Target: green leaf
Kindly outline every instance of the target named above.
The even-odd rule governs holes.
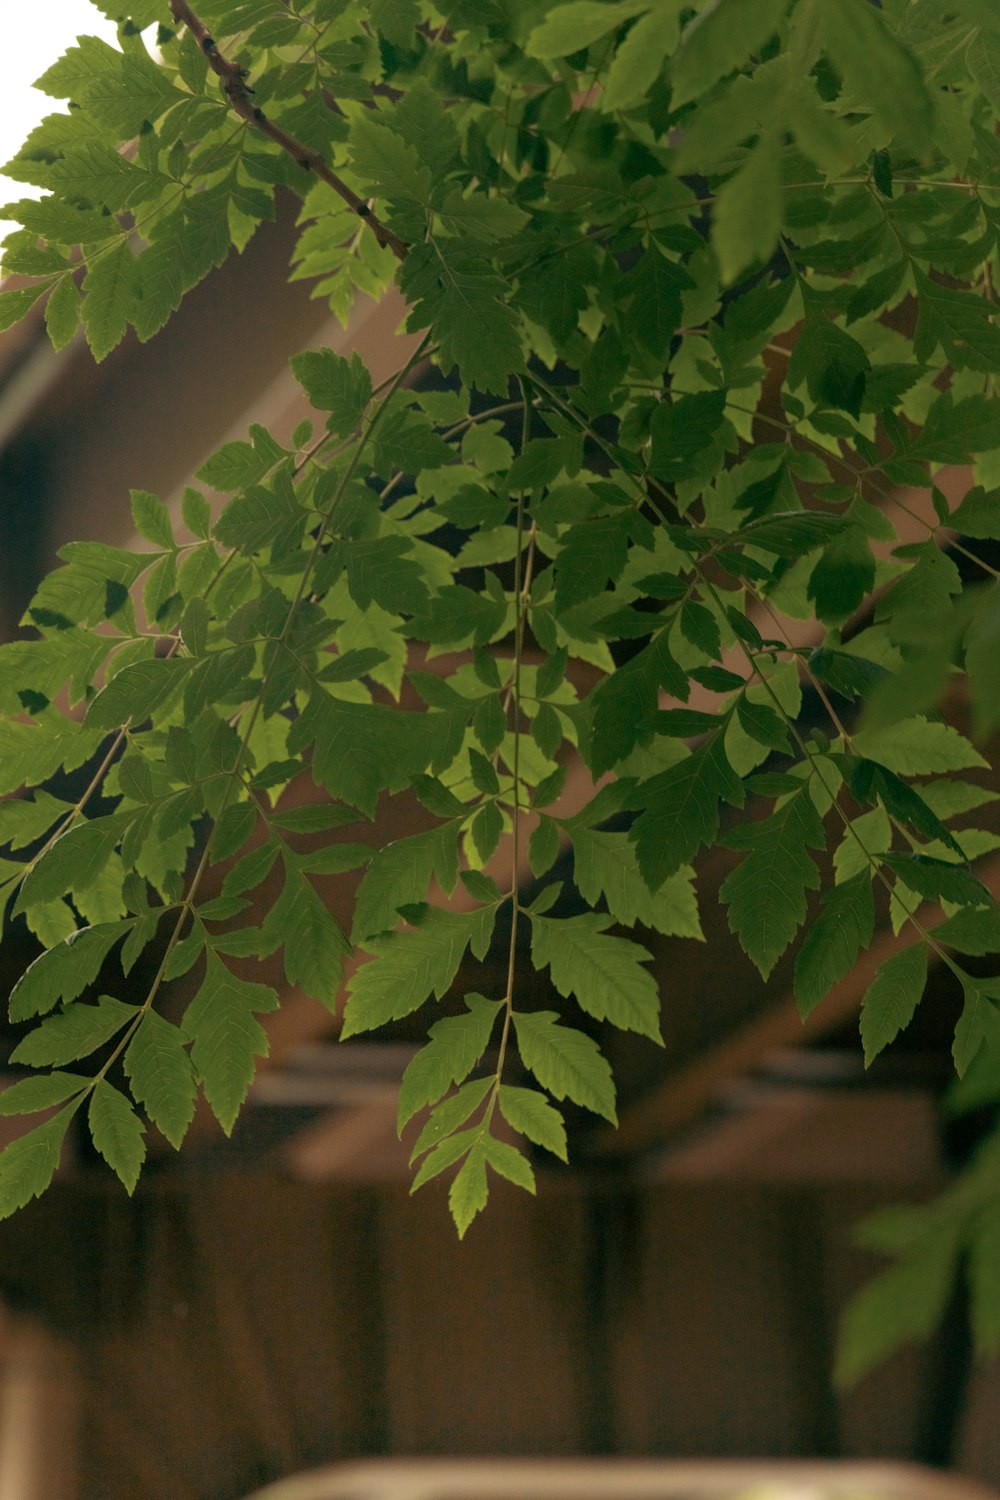
[[[57,281],[46,303],[45,310],[46,327],[54,349],[58,351],[65,347],[74,336],[80,324],[82,305],[81,295],[71,275],[65,275]],[[17,293],[0,293],[0,327],[3,327],[3,299]],[[36,291],[36,287],[27,290]]]
[[[853,877],[824,891],[821,911],[808,930],[795,960],[795,993],[800,1015],[805,1019],[835,985],[850,972],[860,951],[871,945],[874,929],[874,905],[870,872],[866,866]]]
[[[868,356],[861,344],[829,318],[811,295],[805,298],[806,315],[802,329],[796,340],[788,368],[788,384],[794,388],[804,380],[810,396],[820,406],[846,411],[856,418],[860,416],[868,376],[871,366]],[[843,530],[845,519],[830,517]],[[817,538],[813,545],[827,538]]]
[[[967,870],[958,865],[917,853],[889,853],[882,856],[882,864],[887,867],[911,890],[929,899],[950,902],[961,905],[986,906],[992,904],[993,899],[989,891]]]
[[[605,933],[613,919],[595,912],[557,919],[532,914],[532,960],[537,970],[549,966],[553,984],[562,995],[575,999],[582,1009],[596,1018],[660,1041],[660,997],[654,977],[642,964],[653,956],[637,943]]]
[[[674,108],[702,96],[719,80],[743,65],[775,33],[788,7],[788,0],[708,0],[684,30],[672,67],[672,104]]]
[[[968,1275],[971,1301],[970,1314],[977,1350],[987,1357],[994,1356],[1000,1347],[1000,1242],[1000,1205],[994,1202],[982,1207],[972,1221],[968,1253]]]
[[[835,1377],[840,1386],[851,1385],[905,1344],[927,1339],[940,1319],[953,1292],[959,1245],[956,1226],[946,1223],[923,1235],[914,1249],[897,1264],[867,1283],[849,1304],[842,1322]]]
[[[780,173],[780,144],[778,136],[771,130],[761,136],[742,167],[722,185],[717,195],[712,232],[712,242],[724,283],[732,284],[745,268],[768,261],[777,246],[783,220],[783,192]]]
[[[449,191],[437,212],[447,230],[452,234],[465,235],[488,242],[502,241],[520,232],[528,222],[528,215],[513,204],[498,198],[488,198],[480,192],[467,196],[458,188]]]
[[[126,618],[127,593],[149,565],[149,558],[124,549],[97,543],[69,543],[58,553],[68,565],[52,572],[43,580],[31,602],[28,613],[32,621],[41,627],[54,626],[61,629],[73,624],[93,625],[117,615]]]
[[[446,644],[470,639],[482,646],[496,634],[506,615],[506,607],[497,600],[478,595],[462,584],[445,585],[416,613],[406,629],[414,638],[436,644]]]
[[[416,149],[388,126],[367,118],[356,118],[352,125],[350,145],[354,170],[373,195],[425,203],[431,196],[432,180],[430,171],[421,161]]]
[[[995,447],[1000,403],[976,394],[956,402],[949,390],[938,396],[928,412],[921,429],[904,451],[905,458],[940,463],[966,463],[971,455]]]
[[[566,535],[556,561],[556,583],[555,600],[557,612],[561,612],[601,592],[609,581],[613,582],[621,576],[628,558],[628,545],[631,528],[631,517],[627,513],[594,518],[571,528]]]
[[[989,804],[1000,799],[1000,793],[957,778],[946,778],[941,780],[921,784],[921,794],[924,800],[940,818],[947,819]]]
[[[866,1068],[909,1022],[922,996],[927,976],[927,947],[922,940],[895,954],[880,965],[862,1003],[861,1030]]]
[[[119,344],[124,336],[135,300],[136,282],[135,260],[127,239],[110,249],[102,251],[92,262],[83,283],[84,296],[82,314],[86,338],[95,359],[101,361]]]
[[[963,908],[934,929],[935,940],[969,955],[980,956],[1000,951],[1000,909],[993,905],[982,908]]]
[[[9,1012],[11,1021],[20,1022],[52,1010],[58,1003],[75,1000],[96,978],[111,948],[133,928],[134,918],[81,929],[75,936],[42,954],[34,960],[15,985],[10,995]]]
[[[33,1067],[48,1066],[59,1067],[88,1055],[116,1035],[140,1011],[137,1006],[127,1004],[104,994],[94,1006],[78,1001],[45,1020],[22,1040],[11,1054],[11,1061]]]
[[[572,829],[574,855],[574,880],[583,899],[593,907],[604,896],[610,914],[618,922],[630,926],[638,922],[667,935],[702,939],[702,935],[691,867],[683,865],[652,893],[639,872],[634,846],[626,833],[603,832],[575,825]]]
[[[144,490],[130,490],[130,501],[132,518],[140,534],[159,548],[171,551],[175,546],[169,514],[164,504],[156,495]]]
[[[211,522],[211,511],[205,498],[197,491],[190,487],[185,487],[182,499],[182,517],[185,525],[193,536],[205,539],[209,537]]]
[[[470,832],[479,860],[484,864],[491,858],[497,848],[504,829],[504,816],[496,802],[487,801],[480,809],[472,821]]]
[[[29,724],[0,720],[0,795],[16,791],[21,787],[38,785],[62,768],[72,769],[84,763],[95,751],[102,737],[98,732],[84,732],[78,723],[47,716],[45,724]]]
[[[18,324],[46,290],[46,283],[39,282],[30,286],[0,291],[0,333]]]
[[[95,1082],[88,1113],[88,1122],[94,1145],[131,1194],[136,1186],[146,1152],[143,1127],[133,1108],[123,1094],[102,1079]]]
[[[749,736],[760,744],[787,754],[791,754],[791,746],[785,721],[773,708],[766,704],[756,702],[747,697],[741,697],[737,706],[737,718],[740,725]]]
[[[720,889],[720,899],[729,904],[729,925],[765,980],[806,916],[806,890],[819,887],[819,874],[807,850],[825,848],[825,833],[808,789],[802,789],[764,820],[739,826],[724,838],[728,846],[750,850],[739,866],[727,876]]]
[[[479,994],[471,993],[465,996],[466,1014],[441,1020],[430,1027],[430,1040],[407,1065],[402,1078],[398,1102],[397,1123],[400,1134],[407,1123],[420,1109],[439,1100],[451,1086],[461,1084],[478,1062],[489,1043],[502,1002],[489,1000]]]
[[[950,363],[958,369],[992,371],[1000,358],[1000,329],[991,320],[992,304],[975,293],[945,287],[914,264],[912,270],[918,301],[918,317],[914,340],[914,353],[918,360],[925,361],[939,343]]]
[[[732,806],[741,807],[744,800],[744,788],[726,760],[722,734],[715,734],[683,761],[643,783],[635,798],[641,809],[629,835],[635,843],[640,871],[649,888],[655,891],[684,865],[689,864],[703,844],[709,844],[715,839],[719,822],[718,804],[722,799]]]
[[[652,414],[650,421],[652,444],[650,468],[657,477],[665,479],[684,478],[690,474],[692,459],[710,447],[723,425],[727,398],[726,391],[708,391],[680,397],[669,402],[663,401]]]
[[[296,534],[306,519],[300,497],[288,473],[281,469],[267,486],[253,485],[242,495],[228,503],[215,525],[213,534],[222,545],[235,548],[249,556],[285,538]]]
[[[484,1139],[484,1146],[487,1163],[500,1175],[533,1195],[536,1191],[536,1186],[534,1173],[529,1163],[518,1149],[508,1143],[487,1135]]]
[[[345,1007],[341,1035],[345,1038],[377,1027],[415,1011],[431,994],[440,999],[450,986],[468,946],[477,954],[483,954],[491,936],[495,912],[490,907],[463,914],[428,908],[417,927],[366,940],[366,949],[375,956],[357,969],[348,984],[349,997]]]
[[[500,1085],[498,1099],[501,1113],[511,1127],[530,1140],[542,1146],[563,1161],[568,1160],[566,1132],[562,1116],[541,1093],[535,1090],[507,1085]]]
[[[374,430],[367,444],[373,466],[378,473],[387,475],[395,469],[414,474],[444,466],[455,460],[455,451],[432,427],[426,420],[407,412],[396,412]]]
[[[952,1054],[958,1076],[963,1076],[985,1041],[993,1054],[1000,1052],[1000,1013],[995,1002],[1000,1001],[1000,983],[996,980],[985,979],[963,974],[964,1006],[955,1030]]]
[[[150,1119],[175,1148],[179,1148],[194,1115],[196,1088],[193,1066],[187,1050],[185,1037],[180,1029],[150,1009],[136,1030],[124,1056],[124,1065],[134,1097],[145,1109]]]
[[[410,1190],[411,1194],[466,1155],[475,1141],[481,1139],[482,1127],[478,1126],[451,1135],[437,1144],[421,1164],[413,1180]],[[445,1113],[450,1105],[458,1103],[461,1097],[466,1119],[476,1106],[468,1107],[465,1096],[474,1097],[474,1090],[481,1089],[480,1098],[492,1085],[493,1080],[487,1079],[468,1083],[459,1094],[438,1107],[432,1118]]]
[[[875,565],[868,538],[859,527],[851,526],[830,541],[812,571],[807,588],[808,597],[814,604],[817,615],[825,624],[840,624],[858,609],[875,582]]]
[[[477,259],[449,259],[443,254],[444,241],[438,245],[436,255],[425,246],[412,247],[400,274],[401,287],[414,306],[406,326],[411,331],[432,325],[438,345],[438,361],[445,372],[457,365],[463,384],[506,396],[510,376],[523,368],[523,358],[517,315],[509,303],[507,287],[488,262]]]
[[[402,48],[412,47],[415,31],[420,19],[420,14],[416,0],[372,0],[372,19],[377,28],[388,41]]]
[[[985,26],[980,26],[972,35],[965,52],[965,59],[970,75],[995,112],[1000,114],[1000,37]]]
[[[45,948],[50,948],[74,935],[77,929],[77,918],[64,899],[26,907],[24,915],[28,925]]]
[[[538,1011],[529,1013],[515,1012],[513,1016],[520,1056],[525,1065],[535,1076],[544,1089],[558,1100],[568,1098],[609,1120],[613,1124],[617,1123],[614,1086],[610,1068],[594,1041],[579,1031],[560,1024],[556,1012]]]
[[[558,827],[554,820],[542,815],[531,835],[528,847],[529,866],[533,875],[538,879],[553,867],[561,851],[561,841]]]
[[[364,611],[374,602],[393,615],[403,611],[416,614],[425,608],[428,598],[423,567],[408,555],[414,546],[408,538],[396,536],[384,536],[364,540],[336,543],[331,547],[329,556],[345,566],[351,599]]]
[[[0,1093],[0,1116],[35,1113],[48,1109],[82,1093],[90,1087],[92,1080],[83,1076],[61,1072],[52,1073],[27,1078],[6,1087]]]
[[[984,740],[992,733],[1000,719],[997,690],[1000,685],[1000,665],[998,661],[998,646],[1000,642],[1000,590],[994,584],[984,595],[965,637],[965,659],[974,713],[974,725],[977,736]]]
[[[281,895],[272,907],[263,925],[264,937],[279,939],[283,946],[285,976],[289,984],[297,986],[332,1011],[336,1010],[342,982],[344,958],[352,951],[350,944],[326,905],[309,881],[289,860],[285,862],[285,883]]]
[[[1000,539],[1000,491],[985,491],[981,485],[969,490],[963,499],[951,514],[950,523],[957,530],[967,536],[996,539]]]
[[[436,1149],[440,1142],[463,1126],[494,1087],[495,1081],[493,1075],[469,1081],[432,1110],[411,1151],[410,1164],[429,1150],[433,1154],[421,1166],[410,1191],[416,1191],[419,1186],[458,1158],[454,1155],[447,1159],[441,1159]],[[465,1139],[463,1150],[468,1148],[469,1132],[462,1132]]]
[[[196,476],[199,480],[223,492],[234,492],[256,482],[267,472],[271,465],[268,459],[247,442],[234,441],[222,445],[197,471]],[[208,528],[199,519],[196,535],[207,535]],[[185,515],[185,523],[190,526],[190,520]]]
[[[593,731],[590,758],[591,769],[596,774],[609,770],[633,751],[648,727],[651,731],[658,708],[661,687],[686,702],[689,692],[686,674],[678,665],[670,649],[668,628],[664,628],[641,650],[597,687],[591,697],[593,708]]]
[[[933,139],[934,108],[918,61],[888,26],[884,16],[865,0],[826,0],[818,9],[827,52],[857,103],[871,110],[887,131],[918,149],[930,147]]]
[[[449,849],[454,851],[457,829],[453,826],[435,829],[387,844],[375,854],[364,875],[355,900],[352,934],[352,941],[358,944],[375,935],[389,931],[398,924],[400,908],[426,899],[432,874],[437,866],[447,863]]]
[[[333,434],[347,437],[357,429],[372,396],[371,374],[356,351],[349,360],[326,347],[316,351],[308,351],[293,357],[291,367],[296,378],[304,388],[311,404],[319,410],[329,413],[327,426]]]
[[[6,1146],[0,1154],[0,1218],[8,1217],[47,1189],[59,1165],[62,1146],[68,1127],[77,1107],[75,1103],[69,1105],[52,1118]]]
[[[63,834],[41,855],[24,880],[18,902],[20,908],[53,901],[73,888],[85,889],[98,879],[114,853],[123,831],[124,821],[120,816],[110,816],[76,824]]]
[[[170,657],[135,663],[124,667],[98,693],[90,703],[85,722],[87,728],[112,729],[132,721],[137,725],[148,718],[158,708],[162,707],[183,684],[190,674],[192,663],[186,658]]]
[[[601,108],[607,112],[632,108],[640,102],[663,72],[668,58],[673,54],[678,37],[680,5],[662,0],[635,24],[618,48],[606,78],[600,100]]]
[[[651,0],[621,0],[609,6],[600,0],[572,0],[553,9],[542,23],[534,28],[529,35],[525,48],[527,56],[546,59],[563,57],[589,46],[631,17],[651,9]]]
[[[380,790],[405,787],[414,775],[426,771],[443,745],[441,730],[448,731],[448,714],[409,713],[379,705],[347,702],[317,689],[289,733],[287,747],[290,754],[298,754],[311,742],[315,746],[312,765],[314,779],[324,785],[332,795],[371,816]]]
[[[959,770],[974,767],[986,768],[988,764],[969,742],[951,726],[918,715],[881,730],[863,730],[854,736],[854,748],[858,754],[902,775],[917,775]]]
[[[191,1058],[206,1098],[225,1133],[229,1136],[254,1076],[255,1057],[268,1055],[268,1037],[254,1017],[256,1013],[273,1011],[278,1008],[278,996],[273,988],[243,980],[232,974],[213,953],[209,952],[204,979],[197,993],[185,1010],[182,1026],[185,1035],[192,1039]]]
[[[634,296],[625,318],[625,332],[653,357],[664,359],[681,322],[683,294],[693,284],[690,276],[683,266],[667,257],[654,242],[650,244],[628,276],[627,285]]]
[[[449,1208],[458,1231],[459,1239],[463,1238],[473,1220],[486,1205],[488,1198],[488,1188],[486,1168],[486,1139],[480,1138],[472,1146],[449,1191]]]
[[[503,743],[507,728],[505,711],[498,695],[491,695],[481,701],[473,717],[473,729],[480,744],[487,755],[493,755]]]

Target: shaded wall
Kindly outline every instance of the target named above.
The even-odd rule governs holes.
[[[1000,1448],[987,1420],[975,1437],[953,1422],[967,1372],[962,1332],[946,1330],[931,1348],[902,1355],[846,1397],[833,1392],[828,1377],[836,1306],[872,1267],[848,1242],[850,1226],[885,1194],[858,1185],[817,1188],[677,1182],[614,1190],[567,1180],[533,1200],[499,1186],[486,1218],[459,1245],[436,1186],[409,1200],[403,1188],[306,1188],[262,1175],[150,1183],[130,1205],[114,1188],[63,1185],[2,1229],[0,1271],[4,1292],[72,1333],[82,1372],[82,1500],[234,1500],[265,1480],[306,1465],[370,1454],[556,1455],[610,1453],[669,1456],[858,1455],[937,1461],[964,1454],[983,1477],[1000,1480]]]

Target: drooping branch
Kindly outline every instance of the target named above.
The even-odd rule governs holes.
[[[372,230],[380,246],[390,248],[399,261],[405,259],[408,247],[330,167],[321,154],[297,139],[268,117],[254,101],[252,89],[247,85],[247,70],[225,56],[219,49],[209,29],[185,0],[170,0],[170,9],[175,21],[186,26],[197,42],[212,69],[220,78],[224,92],[236,113],[259,130],[293,158],[298,165],[329,185]]]

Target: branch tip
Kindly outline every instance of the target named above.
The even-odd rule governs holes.
[[[249,70],[227,58],[219,49],[211,33],[186,0],[169,0],[170,11],[177,24],[186,26],[221,81],[223,90],[235,112],[258,129],[295,160],[304,170],[311,171],[335,191],[354,213],[370,225],[381,248],[390,248],[398,260],[405,260],[409,246],[383,223],[367,204],[330,168],[321,156],[268,118],[262,109],[251,102],[253,91],[245,83]]]

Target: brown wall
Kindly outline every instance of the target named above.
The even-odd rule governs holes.
[[[113,1188],[65,1185],[2,1229],[0,1271],[4,1292],[72,1333],[82,1371],[82,1500],[235,1500],[259,1483],[306,1465],[370,1454],[858,1455],[945,1461],[955,1455],[986,1479],[1000,1480],[1000,1452],[979,1382],[977,1432],[953,1423],[967,1374],[960,1319],[930,1349],[902,1355],[846,1397],[834,1394],[828,1376],[836,1307],[872,1266],[848,1244],[849,1229],[883,1194],[868,1185],[808,1187],[675,1182],[612,1190],[566,1178],[534,1200],[498,1187],[486,1218],[458,1243],[436,1184],[411,1200],[402,1188],[304,1187],[266,1176],[221,1176],[148,1184],[130,1204]]]

